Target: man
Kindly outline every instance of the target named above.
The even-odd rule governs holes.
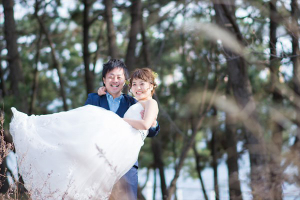
[[[102,78],[104,85],[106,89],[106,95],[99,96],[97,93],[89,93],[87,101],[86,99],[85,105],[89,104],[101,107],[114,112],[123,118],[124,115],[130,106],[136,103],[136,100],[132,97],[126,94],[122,94],[122,90],[128,77],[128,70],[126,66],[122,61],[115,59],[111,59],[103,65]],[[137,198],[138,177],[137,173],[138,165],[137,161],[134,166],[121,178],[120,182],[126,183],[122,185],[122,192],[128,195],[132,195],[131,199],[136,200]],[[158,134],[160,128],[158,124],[149,129],[148,137],[153,137]]]

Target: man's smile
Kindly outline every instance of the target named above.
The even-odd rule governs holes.
[[[115,87],[116,88],[120,86],[120,84],[116,85],[110,85],[111,87]]]

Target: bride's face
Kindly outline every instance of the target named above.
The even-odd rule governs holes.
[[[141,79],[133,79],[131,89],[132,94],[136,97],[136,99],[140,101],[141,100],[147,100],[152,97],[151,91],[153,90],[153,85],[150,83]]]

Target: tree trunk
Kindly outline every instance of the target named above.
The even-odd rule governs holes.
[[[157,174],[157,170],[155,167],[153,173],[154,171],[154,177],[153,188],[153,192],[152,199],[155,200],[156,194],[157,179],[157,176],[156,172]]]
[[[142,14],[140,15],[141,19],[140,21],[141,25],[141,32],[143,45],[142,49],[143,47],[143,52],[145,67],[150,67],[151,64],[150,59],[150,53],[149,51],[147,38],[144,24],[143,16]]]
[[[274,200],[278,200],[282,199],[282,176],[281,157],[282,139],[282,135],[283,127],[279,123],[275,122],[271,122],[272,137],[272,141],[274,145],[271,145],[270,152],[270,164],[269,162],[270,170],[270,181],[271,189],[270,193],[273,197]],[[280,64],[277,55],[277,51],[276,47],[277,41],[277,28],[279,19],[276,6],[277,0],[272,0],[269,2],[270,10],[270,39],[269,43],[270,53],[270,66],[269,66],[271,74],[271,89],[273,101],[276,107],[278,106],[282,106],[283,99],[279,91],[274,87],[279,81],[279,68]]]
[[[161,193],[162,193],[163,198],[162,198],[163,200],[166,199],[167,195],[167,189],[164,170],[164,165],[162,157],[162,152],[161,143],[159,139],[157,138],[153,138],[151,141],[152,150],[154,157],[154,162],[155,169],[155,171],[157,167],[158,168],[160,176]]]
[[[4,79],[4,72],[2,68],[2,60],[1,55],[0,57],[0,79],[1,83],[0,88],[1,92],[0,95],[0,100],[2,100],[7,94],[6,85]],[[3,49],[2,45],[0,43],[0,56],[1,54]]]
[[[35,65],[34,76],[34,81],[32,87],[32,93],[30,105],[29,112],[28,114],[30,115],[34,113],[34,107],[37,93],[38,83],[38,77],[39,73],[38,69],[38,65],[40,58],[40,50],[42,42],[41,37],[42,39],[42,32],[40,31],[39,37],[37,43],[35,62],[36,67]]]
[[[83,0],[84,7],[83,16],[83,55],[85,70],[85,76],[86,88],[87,94],[92,93],[94,89],[94,75],[92,71],[90,69],[90,61],[89,42],[89,30],[91,22],[90,23],[89,14],[91,6],[91,1],[89,0]]]
[[[105,28],[103,25],[105,24],[102,24],[102,26],[100,26],[100,28],[98,36],[96,41],[97,47],[97,48],[94,54],[93,63],[93,75],[95,75],[95,71],[98,58],[99,60],[101,49],[101,45],[102,43],[100,42],[103,42],[103,31]]]
[[[135,58],[136,58],[135,54],[137,42],[137,35],[140,31],[141,21],[140,21],[142,18],[142,9],[141,0],[131,0],[131,23],[129,35],[129,43],[128,43],[126,56],[125,63],[128,68],[129,71],[133,71],[135,67]]]
[[[218,180],[218,149],[217,132],[217,127],[216,129],[217,123],[216,125],[217,119],[217,111],[214,107],[213,109],[212,120],[213,121],[212,130],[211,149],[212,163],[214,182],[214,188],[215,196],[215,200],[219,200],[220,195],[219,191]]]
[[[202,169],[200,166],[200,160],[201,162],[200,156],[197,151],[196,146],[196,145],[194,142],[193,149],[196,165],[196,171],[199,178],[202,189],[203,195],[205,199],[205,200],[209,200],[207,194],[204,183],[201,173]]]
[[[215,95],[218,89],[218,82],[215,82],[215,88],[208,102],[209,102],[206,108],[204,110],[204,104],[206,104],[207,96],[206,97],[208,86],[208,78],[205,83],[205,87],[204,91],[202,95],[202,105],[200,105],[200,109],[198,113],[197,114],[197,119],[193,121],[193,116],[191,121],[192,123],[192,134],[186,140],[183,145],[183,147],[181,151],[180,156],[178,159],[178,163],[176,164],[175,162],[175,173],[173,178],[168,189],[168,193],[167,200],[171,200],[174,193],[176,189],[176,184],[178,179],[185,160],[187,156],[188,152],[193,145],[195,141],[195,138],[200,128],[207,113],[210,109],[212,105],[213,100],[214,102]]]
[[[300,16],[299,4],[297,0],[291,0],[291,11],[292,21],[290,29],[291,29],[292,47],[292,52],[293,58],[292,56],[293,68],[293,76],[294,86],[296,94],[300,96],[300,59],[299,54],[300,56],[299,43],[299,38],[300,34],[299,31],[299,27],[298,20]]]
[[[51,55],[53,62],[53,69],[54,67],[57,71],[58,76],[60,85],[60,92],[63,102],[63,107],[66,112],[68,110],[68,106],[66,100],[66,96],[65,92],[64,85],[63,77],[61,71],[61,65],[56,56],[56,54],[52,40],[52,39],[42,20],[38,15],[39,6],[40,2],[37,0],[36,0],[35,13],[35,15],[38,21],[42,31],[43,31],[46,37],[46,39],[51,49]]]
[[[230,200],[242,200],[241,190],[239,177],[238,164],[237,140],[237,134],[235,126],[236,120],[230,113],[226,113],[226,122],[225,120],[226,126],[226,147],[227,157],[228,175],[229,179],[228,180]]]
[[[174,193],[176,189],[176,184],[180,174],[180,172],[183,166],[185,158],[186,158],[188,152],[192,146],[195,140],[196,135],[203,122],[204,117],[202,116],[197,123],[197,125],[193,129],[192,134],[184,145],[180,155],[178,163],[175,168],[175,174],[172,180],[168,189],[168,193],[167,200],[171,200]]]
[[[0,193],[4,194],[5,193],[8,191],[9,187],[9,185],[7,177],[7,172],[6,157],[1,161],[0,168]]]
[[[295,93],[298,97],[299,99],[300,93],[300,59],[299,40],[300,34],[299,29],[299,25],[298,20],[300,16],[299,2],[296,0],[291,0],[291,23],[289,28],[290,34],[292,41],[292,58],[291,58],[293,65],[293,88]],[[293,161],[298,168],[298,175],[300,172],[300,158],[299,160],[300,154],[300,127],[299,125],[297,126],[295,142],[291,148],[291,152],[293,156],[291,160],[293,160]],[[296,121],[298,125],[300,121],[300,106],[296,105],[295,103],[296,115]],[[298,185],[300,182],[298,178],[298,180]]]
[[[251,170],[251,184],[252,194],[254,199],[270,199],[269,188],[269,174],[267,166],[265,145],[262,131],[260,130],[257,118],[256,110],[256,106],[253,98],[252,89],[248,76],[246,64],[244,58],[225,48],[225,54],[227,61],[229,79],[234,96],[238,104],[244,112],[247,112],[248,119],[243,123],[247,123],[246,132],[246,136],[247,146],[249,150]],[[238,41],[242,42],[242,35],[239,30],[239,28],[235,22],[235,18],[234,11],[230,9],[231,2],[215,0],[214,3],[214,9],[216,13],[216,18],[220,26],[228,30],[235,35]]]
[[[146,199],[142,193],[142,189],[138,186],[137,195],[137,199],[140,200],[146,200]]]
[[[11,85],[12,92],[16,99],[17,98],[18,98],[21,105],[20,110],[27,113],[28,109],[27,99],[25,94],[22,94],[24,93],[20,91],[20,84],[24,84],[24,80],[22,67],[21,62],[19,55],[17,41],[17,37],[15,21],[14,16],[14,9],[13,11],[14,1],[12,0],[4,0],[6,1],[2,1],[4,10],[4,15],[5,19],[4,24],[4,32],[6,42],[8,67],[10,71],[9,77]]]
[[[113,0],[104,0],[105,8],[105,18],[107,26],[107,34],[108,40],[109,52],[108,53],[111,58],[118,58],[118,50],[116,44],[116,38],[113,21],[112,19],[113,17],[112,10],[113,4]]]
[[[299,42],[298,44],[300,34],[298,29],[299,27],[298,21],[300,14],[298,1],[296,0],[291,0],[291,21],[290,33],[292,40],[292,54],[293,72],[293,79],[294,91],[299,97],[300,95],[300,57]],[[297,133],[295,142],[294,146],[295,146],[299,147],[295,149],[299,149],[300,145],[300,128],[298,125],[297,129]],[[300,122],[300,108],[296,104],[297,114],[297,121]]]

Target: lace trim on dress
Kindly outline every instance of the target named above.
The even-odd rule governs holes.
[[[143,141],[144,141],[148,134],[148,130],[138,130],[141,136],[142,140]]]

